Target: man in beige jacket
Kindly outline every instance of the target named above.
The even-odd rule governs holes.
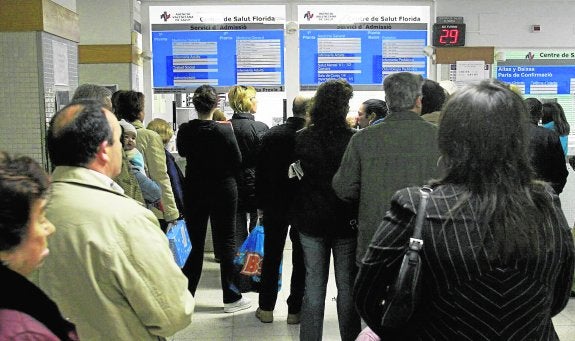
[[[52,118],[47,135],[47,146],[51,161],[56,167],[52,176],[52,195],[45,215],[59,230],[50,240],[51,254],[33,279],[59,306],[63,315],[75,323],[81,340],[156,340],[168,337],[190,324],[195,301],[187,289],[187,280],[174,261],[165,236],[160,229],[153,213],[123,194],[121,188],[111,179],[120,173],[122,153],[119,124],[115,116],[98,102],[85,100],[73,103],[63,109]]]

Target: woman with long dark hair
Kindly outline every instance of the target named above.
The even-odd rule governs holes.
[[[357,308],[367,324],[385,340],[558,340],[551,319],[565,307],[568,301],[574,266],[574,250],[573,241],[557,195],[547,183],[534,180],[528,156],[528,116],[522,99],[502,84],[492,80],[487,80],[457,92],[443,110],[439,125],[438,144],[442,157],[440,161],[445,169],[443,177],[432,183],[434,189],[426,210],[422,233],[423,241],[422,299],[412,319],[401,330],[385,330],[380,327],[384,289],[396,276],[415,223],[415,214],[420,198],[418,188],[404,188],[394,195],[391,207],[377,231],[362,262],[354,290]]]
[[[312,102],[309,126],[297,133],[294,154],[297,167],[301,167],[302,176],[298,183],[292,206],[292,224],[300,233],[306,271],[305,282],[305,290],[301,314],[300,340],[321,340],[322,336],[326,289],[329,274],[330,254],[333,254],[337,291],[337,308],[340,334],[343,341],[354,340],[360,331],[360,319],[354,308],[352,298],[352,289],[357,269],[355,262],[355,255],[357,242],[356,231],[357,207],[344,202],[337,197],[331,185],[331,181],[338,168],[347,145],[354,132],[347,124],[346,117],[349,110],[349,101],[353,94],[353,89],[346,80],[329,80],[319,86]]]
[[[543,127],[554,130],[559,134],[561,143],[565,156],[567,156],[568,150],[568,136],[570,132],[570,126],[566,118],[564,111],[562,107],[559,103],[555,102],[547,102],[542,104],[542,117],[541,119]]]

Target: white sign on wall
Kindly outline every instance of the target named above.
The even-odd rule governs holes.
[[[456,61],[456,82],[469,82],[480,81],[489,78],[489,75],[485,74],[485,61]]]
[[[430,10],[429,6],[397,6],[345,5],[300,5],[298,8],[298,20],[300,24],[304,23],[315,24],[355,24],[362,23],[366,24],[373,23],[430,23]]]
[[[265,24],[285,24],[285,5],[272,5],[260,6],[248,5],[244,6],[234,5],[227,5],[225,6],[150,6],[149,10],[150,14],[150,24],[206,24],[215,23],[219,24],[226,23],[239,23],[252,24],[256,23]]]
[[[68,49],[66,44],[52,40],[53,60],[54,80],[54,84],[57,85],[68,86],[69,84],[68,56]]]

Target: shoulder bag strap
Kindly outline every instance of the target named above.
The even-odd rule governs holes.
[[[425,211],[430,195],[433,190],[430,186],[422,186],[420,189],[421,196],[416,216],[416,220],[414,229],[412,237],[410,238],[409,247],[416,250],[420,251],[423,245],[423,241],[421,238],[423,221],[425,217]]]

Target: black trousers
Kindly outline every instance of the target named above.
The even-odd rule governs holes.
[[[264,218],[263,223],[265,236],[264,243],[264,257],[262,267],[261,284],[259,296],[259,307],[264,310],[270,311],[274,310],[277,298],[279,269],[283,254],[289,224],[285,214],[268,212],[264,211]],[[287,301],[288,307],[288,313],[292,314],[299,313],[301,309],[305,285],[305,267],[299,233],[292,227],[289,232],[292,243],[292,273],[290,285],[290,294]]]
[[[220,265],[221,285],[223,292],[223,303],[231,303],[241,299],[242,295],[239,290],[233,262],[236,248],[235,241],[235,222],[237,202],[237,189],[235,179],[231,177],[223,180],[216,184],[206,184],[202,181],[191,184],[186,184],[184,191],[185,218],[192,245],[192,251],[182,270],[188,279],[188,288],[194,297],[200,279],[203,266],[204,252],[208,218],[210,218],[215,249],[221,260]]]
[[[252,231],[256,224],[257,220],[257,210],[253,211],[247,211],[238,209],[236,215],[235,237],[236,245],[236,252],[238,251],[242,244],[246,239],[250,231]],[[249,216],[249,222],[247,221]]]

